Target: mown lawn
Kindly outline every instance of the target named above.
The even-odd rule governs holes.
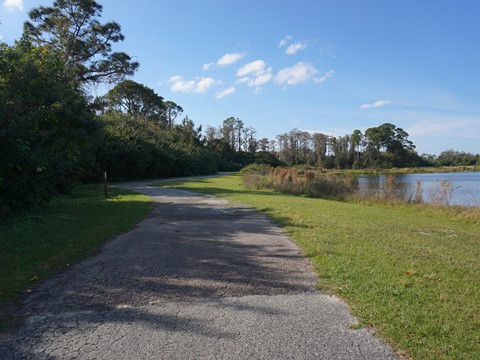
[[[85,257],[109,239],[128,230],[146,216],[154,207],[149,197],[121,189],[109,189],[109,198],[104,198],[103,185],[82,186],[71,195],[59,197],[53,200],[43,209],[0,223],[0,306],[5,306],[26,292],[39,281],[46,279],[54,273]],[[9,314],[0,316],[0,325],[7,323]]]
[[[301,245],[320,277],[319,289],[336,293],[347,301],[362,326],[371,327],[402,354],[418,359],[480,359],[480,226],[477,218],[454,209],[440,209],[427,206],[370,204],[331,201],[286,195],[264,190],[259,191],[242,188],[240,176],[232,176],[172,183],[159,185],[176,187],[216,195],[253,206],[266,213]]]

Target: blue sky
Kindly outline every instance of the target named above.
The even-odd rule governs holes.
[[[218,126],[229,116],[237,117],[257,130],[257,136],[271,138],[295,128],[337,136],[389,122],[407,131],[420,153],[438,154],[446,148],[480,154],[480,1],[474,0],[288,0],[173,0],[169,1],[151,0],[126,1],[116,0],[97,0],[103,7],[103,21],[116,20],[121,26],[126,41],[115,45],[114,50],[127,52],[141,63],[140,69],[133,79],[152,88],[160,95],[179,104],[196,124]],[[0,38],[10,44],[20,36],[28,10],[41,4],[50,5],[52,1],[24,0],[1,0],[0,15]]]

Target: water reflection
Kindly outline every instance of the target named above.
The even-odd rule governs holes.
[[[462,172],[460,173],[411,174],[397,175],[363,175],[358,177],[359,189],[360,193],[365,196],[378,196],[385,199],[399,199],[407,201],[413,201],[453,205],[474,206],[480,206],[480,172]]]

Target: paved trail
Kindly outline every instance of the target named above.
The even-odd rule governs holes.
[[[225,200],[174,189],[153,188],[144,183],[130,183],[122,186],[151,195],[157,204],[153,213],[129,232],[120,236],[103,247],[100,253],[70,268],[63,274],[42,284],[24,302],[21,312],[26,321],[0,343],[0,359],[325,359],[398,359],[390,350],[366,330],[349,330],[348,325],[355,322],[342,302],[334,297],[315,291],[316,276],[291,240],[263,215],[249,208],[231,205]]]

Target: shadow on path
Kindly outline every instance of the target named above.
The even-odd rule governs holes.
[[[133,229],[105,245],[99,253],[72,267],[59,276],[43,283],[25,300],[21,311],[25,321],[0,343],[0,359],[110,359],[286,359],[399,360],[389,349],[365,329],[351,330],[347,326],[356,320],[349,314],[346,305],[334,297],[313,290],[317,278],[297,247],[260,212],[240,206],[232,206],[226,200],[179,190],[149,187],[147,182],[122,185],[151,196],[157,204],[152,214]]]

